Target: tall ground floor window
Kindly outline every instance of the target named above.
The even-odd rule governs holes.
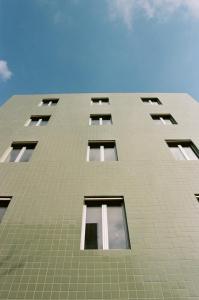
[[[130,243],[127,222],[125,209],[123,197],[85,197],[83,209],[82,220],[81,245],[80,246],[81,250],[92,249],[101,249],[105,250],[112,249],[130,249]]]

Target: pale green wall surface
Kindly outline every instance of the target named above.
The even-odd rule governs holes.
[[[14,196],[0,225],[0,299],[118,299],[123,300],[138,299],[169,300],[167,299],[194,300],[199,299],[199,205],[193,195],[199,193],[199,161],[178,161],[174,159],[165,141],[171,139],[191,139],[199,149],[199,104],[187,94],[109,94],[92,94],[23,95],[13,96],[0,110],[0,157],[13,141],[39,141],[29,163],[0,163],[0,196]],[[130,250],[90,250],[80,251],[82,212],[84,196],[124,196],[131,246]],[[119,160],[111,162],[86,162],[86,155],[88,140],[115,140]],[[112,115],[113,125],[101,126],[89,126],[89,115],[97,113],[108,113]],[[153,113],[170,113],[179,124],[167,126],[156,124],[149,115]],[[48,125],[39,127],[25,127],[24,125],[31,115],[52,115]],[[48,97],[59,98],[59,103],[53,107],[38,107],[41,100]],[[90,104],[91,97],[109,97],[110,105],[96,106]],[[149,105],[142,102],[141,97],[159,97],[162,105]]]

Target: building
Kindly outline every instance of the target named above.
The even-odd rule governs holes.
[[[118,299],[122,300],[139,299],[163,300],[168,299],[199,299],[199,159],[199,104],[187,94],[121,94],[87,94],[21,95],[12,97],[0,110],[0,293],[0,299]]]

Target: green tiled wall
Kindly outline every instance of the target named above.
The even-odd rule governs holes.
[[[199,193],[199,161],[175,161],[164,140],[171,139],[191,139],[199,149],[199,104],[188,95],[182,94],[58,94],[54,95],[27,95],[13,97],[0,109],[0,157],[13,141],[39,141],[30,162],[26,163],[0,163],[0,196],[14,196],[0,225],[0,299],[87,299],[118,299],[122,300],[139,299],[167,300],[171,299],[194,300],[199,299],[199,206],[193,194]],[[84,197],[89,195],[104,196],[124,196],[130,238],[132,249],[111,251],[93,250],[80,251],[81,220]],[[88,140],[115,140],[119,160],[114,162],[86,162],[86,152]],[[89,114],[112,113],[113,126],[88,126]],[[179,124],[172,126],[157,125],[150,117],[150,113],[170,113]],[[30,115],[52,114],[47,126],[39,127],[23,127]],[[90,98],[99,96],[108,96],[111,105],[101,106],[90,105]],[[41,98],[58,97],[60,102],[54,107],[38,107]],[[154,96],[159,98],[162,104],[157,106],[144,104],[141,98]]]

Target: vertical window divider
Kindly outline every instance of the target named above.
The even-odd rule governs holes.
[[[87,149],[87,159],[85,160],[89,161],[90,150],[90,146],[88,144]]]
[[[99,101],[99,105],[102,105],[102,101],[100,99]]]
[[[189,156],[187,154],[181,145],[178,145],[178,147],[181,152],[187,160],[190,160]]]
[[[109,248],[108,231],[108,227],[107,210],[107,205],[103,204],[102,205],[102,236],[103,250],[108,250]]]
[[[161,121],[165,126],[166,124],[165,120],[161,117],[160,118]]]
[[[26,128],[31,122],[31,118],[27,120],[24,125]]]
[[[187,160],[191,160],[190,159],[186,152],[181,145],[178,145],[178,147],[181,152]]]
[[[13,148],[11,145],[5,152],[1,158],[0,162],[4,162],[8,155],[13,149]]]
[[[147,101],[151,104],[153,104],[153,102],[151,100]]]
[[[91,116],[89,119],[89,125],[91,125]]]
[[[102,146],[104,145],[100,146],[100,161],[104,161],[104,146]]]
[[[49,101],[48,106],[51,106],[52,102],[53,101]]]
[[[39,126],[41,124],[42,120],[42,118],[40,118],[37,123],[36,126]]]
[[[81,229],[82,227],[81,233],[80,248],[80,250],[84,250],[85,246],[85,239],[86,223],[86,213],[87,207],[84,203],[83,207],[82,220],[82,225]]]
[[[99,124],[102,125],[103,125],[102,118],[101,116],[99,119]]]
[[[22,156],[26,150],[26,147],[25,146],[23,147],[22,148],[15,160],[15,162],[19,162]]]

